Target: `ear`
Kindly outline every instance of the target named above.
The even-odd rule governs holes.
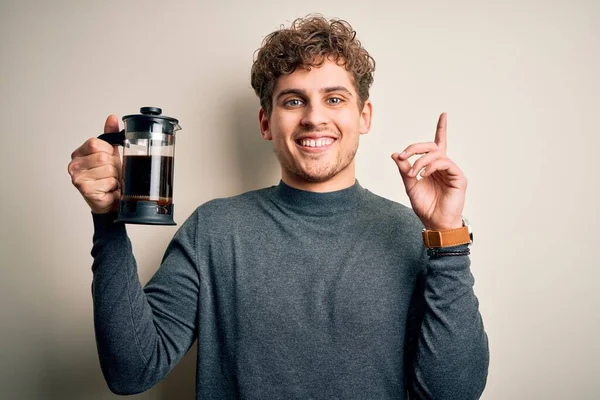
[[[368,98],[365,103],[361,112],[360,119],[360,123],[359,130],[360,134],[365,134],[369,132],[371,128],[371,124],[373,109],[372,102]]]
[[[260,111],[259,112],[259,124],[261,135],[265,140],[272,140],[272,136],[270,127],[270,123],[269,118],[265,110],[261,107]]]

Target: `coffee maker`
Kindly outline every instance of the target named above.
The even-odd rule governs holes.
[[[123,117],[124,128],[121,132],[103,134],[98,137],[111,144],[123,146],[123,152],[121,194],[118,219],[114,222],[134,224],[157,225],[176,225],[173,219],[174,212],[173,195],[173,176],[174,166],[175,132],[181,130],[177,119],[161,115],[162,109],[155,107],[142,107],[139,114],[127,115]]]

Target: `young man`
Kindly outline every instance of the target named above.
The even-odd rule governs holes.
[[[142,392],[160,381],[198,339],[197,399],[403,399],[407,398],[474,399],[481,395],[487,378],[488,347],[470,272],[468,241],[460,237],[466,230],[461,219],[467,183],[462,171],[446,156],[446,115],[440,115],[434,142],[409,145],[401,154],[393,154],[413,209],[371,194],[356,181],[354,159],[360,135],[369,132],[373,108],[368,95],[375,64],[346,22],[310,16],[266,37],[252,68],[252,84],[262,104],[259,116],[261,135],[272,143],[282,169],[279,185],[225,199],[213,200],[199,207],[176,233],[154,278],[142,289],[124,225],[113,223],[119,198],[120,163],[117,150],[93,138],[74,151],[69,169],[74,184],[92,208],[95,229],[93,251],[93,294],[96,335],[102,369],[111,390],[121,394]],[[113,115],[106,120],[105,133],[118,130],[118,120]],[[415,155],[423,155],[411,165],[409,159]]]

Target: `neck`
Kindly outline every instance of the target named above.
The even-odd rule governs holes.
[[[361,187],[357,180],[354,185],[345,189],[323,193],[304,190],[289,186],[282,179],[279,185],[272,188],[272,198],[275,202],[288,209],[300,214],[307,216],[335,216],[340,217],[349,211],[359,209],[364,196],[367,191]]]
[[[296,189],[313,192],[322,193],[331,192],[345,189],[355,185],[355,174],[354,159],[346,168],[327,180],[322,182],[315,182],[307,181],[295,175],[289,173],[282,168],[282,181],[289,186]]]

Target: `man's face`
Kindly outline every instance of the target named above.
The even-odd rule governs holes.
[[[261,133],[264,139],[273,140],[273,146],[282,170],[282,179],[292,186],[303,189],[319,191],[327,191],[340,189],[350,186],[354,183],[354,159],[358,146],[360,134],[368,133],[370,126],[372,105],[368,99],[361,111],[358,107],[359,98],[354,86],[352,74],[332,61],[326,61],[321,68],[298,69],[293,73],[279,78],[274,90],[272,102],[273,107],[270,117],[261,109],[260,116]]]

